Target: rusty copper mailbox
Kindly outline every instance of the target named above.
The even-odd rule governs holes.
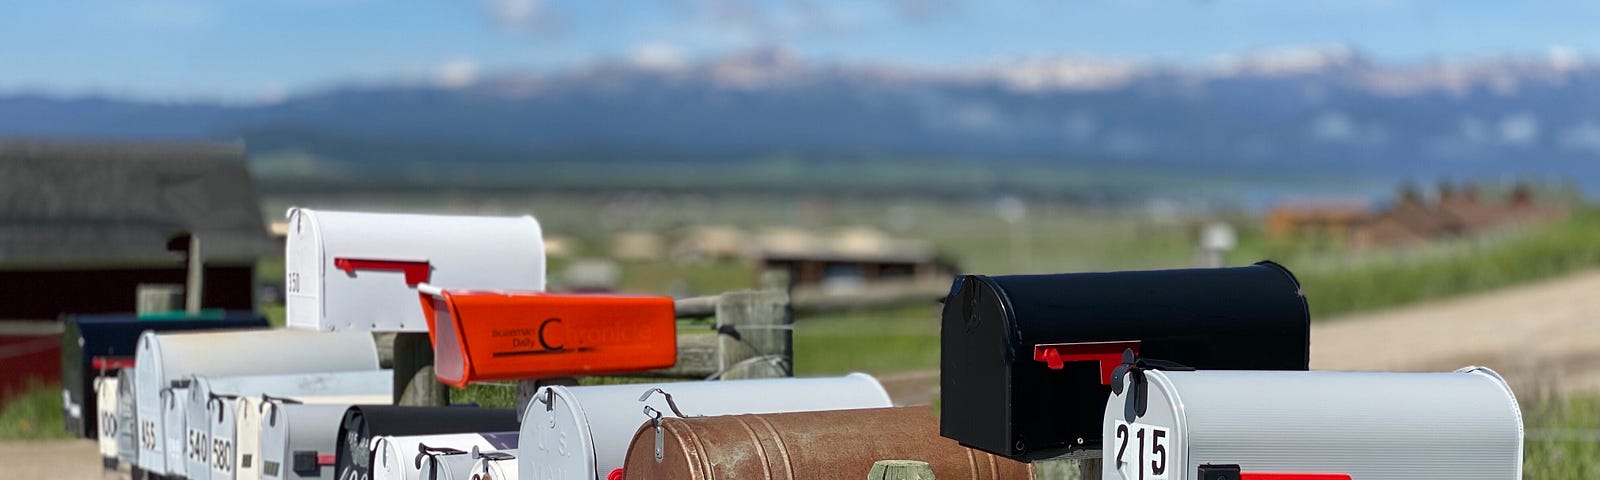
[[[1309,313],[1297,281],[1287,269],[1269,261],[1249,266],[1229,268],[1001,276],[966,275],[956,279],[941,314],[941,434],[968,446],[1017,459],[1049,458],[1073,449],[1099,449],[1101,418],[1110,390],[1108,377],[1126,348],[1142,356],[1209,370],[1307,370],[1309,354]]]
[[[1032,474],[1030,465],[962,446],[938,435],[938,420],[927,407],[886,408],[680,418],[666,417],[644,423],[630,442],[622,478],[659,480],[678,479],[704,480],[725,478],[809,479],[865,477],[876,460],[893,459],[923,460],[931,465],[937,478],[984,480],[1029,479]]]

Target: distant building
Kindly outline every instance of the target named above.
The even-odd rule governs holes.
[[[1435,240],[1465,236],[1507,227],[1563,218],[1569,210],[1560,203],[1542,203],[1535,200],[1532,186],[1517,184],[1504,194],[1502,199],[1490,200],[1481,198],[1477,185],[1468,183],[1460,186],[1445,184],[1439,187],[1432,202],[1414,188],[1403,188],[1392,206],[1379,210],[1371,210],[1362,203],[1352,201],[1288,202],[1269,211],[1264,224],[1267,236],[1278,239],[1324,239],[1342,241],[1348,248],[1363,249],[1412,246]]]
[[[855,228],[836,231],[833,235],[814,235],[799,229],[783,229],[768,231],[756,240],[757,263],[762,271],[777,270],[787,274],[791,288],[815,288],[827,291],[847,291],[876,283],[900,281],[908,282],[933,279],[947,279],[954,275],[955,267],[940,261],[931,243],[921,240],[890,238],[874,230]]]
[[[139,144],[0,141],[0,286],[0,344],[51,331],[61,314],[136,312],[141,285],[154,292],[178,292],[187,283],[186,254],[190,236],[199,239],[204,284],[199,306],[208,309],[254,310],[256,260],[279,249],[267,234],[256,191],[239,146],[210,144]],[[52,348],[49,360],[52,372],[59,359]]]
[[[1357,199],[1310,199],[1285,202],[1270,210],[1267,214],[1265,227],[1266,234],[1272,238],[1284,238],[1313,236],[1340,237],[1346,236],[1370,221],[1373,215],[1371,207],[1367,202]]]

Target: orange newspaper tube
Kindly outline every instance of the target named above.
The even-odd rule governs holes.
[[[417,286],[434,349],[436,377],[440,382],[460,388],[472,382],[622,373],[672,367],[676,359],[676,326],[673,300],[668,297],[551,294],[547,293],[468,290],[442,290],[425,284]]]

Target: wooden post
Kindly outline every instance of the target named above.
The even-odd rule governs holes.
[[[716,324],[719,330],[731,328],[739,337],[721,333],[718,337],[717,363],[724,379],[792,377],[792,340],[793,318],[787,292],[772,290],[749,290],[723,293],[716,304]],[[762,356],[781,356],[781,361],[755,358]]]
[[[881,460],[875,462],[872,466],[867,477],[868,480],[934,480],[935,476],[931,467],[926,461],[906,460]]]
[[[393,353],[394,399],[396,405],[425,406],[445,406],[449,404],[449,389],[437,382],[433,370],[433,347],[427,333],[417,332],[403,332],[395,335]]]

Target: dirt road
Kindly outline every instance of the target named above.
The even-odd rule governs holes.
[[[1505,376],[1521,393],[1533,388],[1554,389],[1563,392],[1600,392],[1600,271],[1593,271],[1513,288],[1426,303],[1392,310],[1320,320],[1312,328],[1312,368],[1322,370],[1372,370],[1441,371],[1468,365],[1489,366]],[[1307,292],[1311,302],[1315,300],[1315,292]]]

